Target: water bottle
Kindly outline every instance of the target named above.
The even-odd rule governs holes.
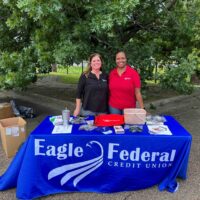
[[[66,126],[69,124],[70,116],[70,110],[69,110],[66,108],[63,110],[62,111],[63,125]]]

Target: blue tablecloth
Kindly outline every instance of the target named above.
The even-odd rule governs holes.
[[[150,135],[145,124],[142,132],[131,133],[127,131],[125,134],[117,135],[115,133],[108,135],[104,135],[98,131],[86,132],[88,131],[78,131],[78,125],[73,126],[72,134],[60,134],[52,135],[53,126],[48,117],[33,131],[17,153],[7,170],[0,178],[0,190],[5,190],[11,188],[16,187],[17,198],[22,199],[30,199],[50,194],[73,191],[109,193],[114,192],[137,190],[159,184],[159,190],[165,190],[174,191],[177,187],[176,177],[186,179],[189,155],[192,138],[190,134],[171,116],[166,116],[167,121],[165,123],[169,128],[173,134],[172,136],[160,135]]]

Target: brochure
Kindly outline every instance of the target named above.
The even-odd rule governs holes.
[[[53,130],[52,133],[53,134],[70,134],[72,131],[72,125],[66,125],[68,126],[60,125],[56,125]]]
[[[161,135],[172,135],[172,133],[169,129],[168,126],[164,125],[147,125],[148,129],[150,134]]]

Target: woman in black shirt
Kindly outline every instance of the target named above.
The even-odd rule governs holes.
[[[103,73],[102,70],[102,59],[100,54],[95,53],[90,56],[88,66],[88,70],[81,75],[79,79],[78,87],[77,88],[76,103],[76,107],[74,111],[74,116],[78,116],[80,114],[84,116],[91,115],[97,115],[103,113],[107,113],[107,108],[108,108],[107,104],[108,100],[108,78],[107,74]]]

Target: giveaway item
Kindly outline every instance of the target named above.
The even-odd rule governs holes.
[[[70,116],[70,110],[66,109],[65,108],[62,112],[63,124],[65,126],[67,126],[69,124]]]
[[[146,111],[144,109],[134,108],[127,108],[125,109],[124,110],[124,118],[125,124],[145,124],[146,115]]]
[[[164,116],[156,115],[150,115],[146,116],[146,124],[150,124],[148,125],[152,124],[153,126],[153,124],[158,125],[163,125],[164,123],[165,121],[166,123],[166,120]]]
[[[124,130],[122,126],[114,126],[115,133],[118,134],[124,134],[125,133]]]
[[[110,127],[97,127],[96,130],[98,132],[105,134],[105,135],[113,133],[113,132]]]
[[[102,133],[105,135],[112,134],[112,130],[107,130],[109,131],[103,131]]]
[[[91,131],[95,129],[97,127],[90,125],[81,125],[79,128],[79,130]]]
[[[150,134],[161,135],[172,135],[172,133],[169,129],[167,125],[147,125],[148,129]]]
[[[124,129],[128,130],[132,133],[141,133],[143,130],[143,125],[127,125],[127,123],[124,127]]]
[[[93,125],[94,124],[94,120],[86,120],[86,123],[89,125]]]
[[[75,117],[71,120],[69,121],[73,124],[86,124],[86,121],[84,117]]]
[[[114,126],[123,125],[124,123],[124,117],[123,115],[115,114],[101,114],[103,115],[99,115],[95,117],[95,123],[94,121],[95,126]]]

